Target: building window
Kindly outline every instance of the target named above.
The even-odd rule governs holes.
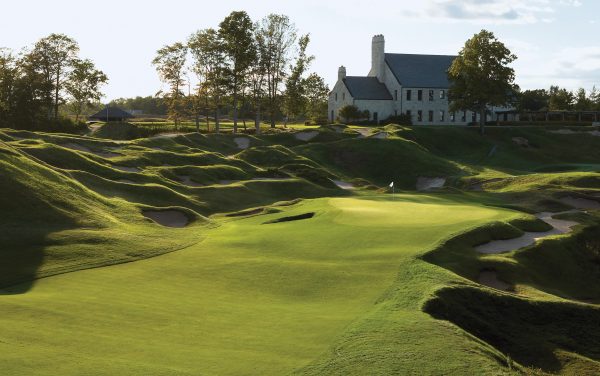
[[[342,93],[342,99],[344,102],[345,98],[345,93]]]
[[[418,90],[418,101],[422,101],[423,97],[423,92],[422,90]]]
[[[430,110],[429,112],[428,110],[428,120],[429,122],[433,122],[434,118],[434,111]]]
[[[434,90],[429,90],[429,101],[434,101]]]
[[[398,117],[396,116],[398,116],[398,111],[396,110],[394,110],[394,116]]]
[[[407,117],[412,121],[412,117],[411,110],[407,110],[406,113]]]
[[[445,112],[442,110],[440,110],[439,113],[439,118],[440,122],[444,122],[445,120]]]
[[[461,118],[461,122],[466,122],[466,115],[467,117],[466,111],[463,111]]]
[[[373,121],[378,122],[378,114],[377,112],[373,112]]]
[[[417,115],[417,120],[418,122],[422,122],[423,120],[423,114],[422,110],[418,110]]]
[[[476,122],[477,120],[477,116],[476,112],[472,112],[472,122]]]
[[[334,110],[332,110],[331,113],[331,119],[330,119],[332,123],[335,121],[334,112]]]
[[[398,99],[398,91],[396,90],[394,90],[394,100],[397,101]]]
[[[442,99],[442,100],[446,98],[446,91],[444,90],[440,90],[440,99]]]
[[[455,112],[451,112],[450,115],[450,120],[451,122],[455,122],[455,117],[456,119]]]
[[[406,99],[407,101],[411,101],[412,94],[412,90],[407,90],[406,93]]]

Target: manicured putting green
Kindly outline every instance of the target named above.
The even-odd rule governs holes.
[[[206,240],[184,250],[137,262],[75,272],[38,280],[26,294],[0,295],[0,365],[3,375],[26,375],[86,374],[193,375],[287,374],[291,372],[320,373],[318,365],[328,364],[328,355],[337,343],[367,327],[393,337],[400,328],[411,353],[403,353],[388,364],[385,357],[386,349],[375,346],[365,337],[352,342],[355,349],[366,356],[380,354],[379,368],[389,366],[386,372],[408,372],[421,360],[436,356],[441,362],[429,362],[429,372],[449,373],[454,369],[492,369],[498,366],[497,353],[489,346],[468,338],[466,334],[421,312],[419,303],[438,287],[459,279],[450,273],[416,258],[447,237],[489,221],[508,220],[518,215],[514,212],[424,195],[397,195],[393,200],[388,197],[316,199],[285,208],[282,212],[245,218],[226,218],[218,228],[207,230]],[[391,304],[378,304],[383,295],[396,298],[394,320],[378,319]],[[262,224],[267,220],[313,212],[314,217],[296,221]],[[470,365],[463,364],[465,351],[470,354]],[[200,231],[196,228],[174,230],[174,236],[182,231]],[[424,341],[428,336],[439,337],[439,341]],[[357,368],[353,372],[360,374],[366,370]],[[374,360],[365,358],[363,366]]]

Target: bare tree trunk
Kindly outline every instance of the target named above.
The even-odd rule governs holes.
[[[233,103],[233,134],[237,133],[238,109],[237,106],[238,102],[237,93],[237,83],[234,79]]]
[[[199,113],[196,109],[195,114],[195,120],[196,132],[199,133],[200,133],[200,120]]]
[[[58,119],[58,109],[59,105],[58,103],[59,95],[60,71],[58,71],[57,74],[55,89],[54,109],[54,118],[55,120]]]
[[[219,109],[220,111],[218,104],[215,109],[215,132],[218,133],[220,132],[219,113]]]
[[[255,123],[256,134],[260,134],[261,131],[260,126],[261,108],[259,103],[256,110]]]
[[[480,133],[481,135],[485,135],[485,130],[486,116],[486,112],[487,112],[485,107],[483,107],[480,111]]]

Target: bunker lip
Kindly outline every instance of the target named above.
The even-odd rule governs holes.
[[[355,186],[351,183],[340,180],[329,179],[336,185],[336,186],[342,189],[346,190],[350,190],[355,189]]]
[[[573,207],[577,209],[590,210],[600,210],[600,202],[590,199],[578,197],[570,196],[565,196],[560,198],[559,197],[559,201],[565,204]]]
[[[484,269],[480,271],[477,281],[479,284],[496,289],[502,291],[508,291],[511,289],[511,285],[499,279],[498,278],[496,270],[492,269]]]
[[[263,213],[264,212],[264,208],[260,207],[262,208],[249,209],[231,213],[226,214],[226,217],[236,217],[249,216]]]
[[[189,224],[189,218],[181,211],[169,209],[167,210],[143,210],[142,215],[150,219],[156,223],[165,227],[182,228]]]
[[[566,211],[568,212],[555,213],[545,212],[537,213],[536,217],[547,223],[553,227],[552,230],[541,232],[526,232],[522,235],[516,238],[503,240],[494,240],[484,244],[475,247],[475,250],[480,253],[489,254],[495,254],[508,252],[520,249],[527,246],[534,244],[539,240],[543,239],[550,236],[564,234],[571,232],[573,227],[579,223],[577,222],[552,218],[554,215],[573,212],[574,211]]]
[[[112,167],[115,169],[125,172],[127,172],[136,173],[141,171],[139,168],[135,167],[119,166],[113,165]]]

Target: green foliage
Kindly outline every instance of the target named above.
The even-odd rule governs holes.
[[[184,111],[184,102],[182,99],[183,95],[181,91],[184,83],[186,57],[188,50],[187,46],[179,42],[170,45],[165,46],[157,51],[157,54],[152,63],[155,67],[162,81],[166,83],[170,86],[169,92],[162,94],[168,104],[168,113],[170,118],[174,120],[176,129]]]
[[[457,57],[453,62],[448,72],[448,77],[451,83],[451,87],[449,91],[450,111],[470,110],[481,114],[481,131],[483,134],[487,108],[489,106],[504,106],[510,103],[517,88],[514,82],[515,76],[514,69],[509,66],[517,57],[501,42],[495,37],[493,33],[486,30],[483,30],[467,41]]]

